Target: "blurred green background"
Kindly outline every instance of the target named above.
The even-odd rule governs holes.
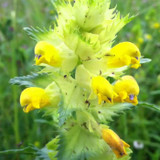
[[[36,111],[26,114],[21,110],[19,102],[19,96],[23,87],[9,85],[9,81],[12,77],[27,75],[34,71],[33,62],[34,54],[33,53],[35,42],[29,38],[23,30],[23,27],[30,26],[43,28],[44,27],[48,28],[52,23],[55,13],[49,0],[0,0],[0,140],[0,150],[26,147],[29,144],[33,144],[38,147],[41,148],[56,135],[54,128],[50,122],[50,119],[42,120],[42,114]],[[139,84],[141,91],[139,98],[139,100],[160,105],[160,3],[156,0],[126,0],[112,0],[112,7],[117,4],[117,8],[121,13],[123,15],[130,13],[130,15],[138,15],[135,19],[122,29],[118,35],[115,43],[125,41],[130,41],[136,44],[140,49],[143,56],[152,59],[151,63],[147,63],[137,70],[129,70],[128,72],[135,76]],[[160,112],[143,107],[139,105],[121,115],[120,117],[115,117],[115,121],[110,123],[112,127],[120,136],[120,137],[130,144],[133,151],[132,158],[134,160],[160,160]],[[35,156],[19,154],[11,154],[9,155],[0,155],[0,160],[23,160],[33,160]]]

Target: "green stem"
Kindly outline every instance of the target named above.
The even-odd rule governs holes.
[[[18,93],[17,95],[17,90],[18,90],[16,86],[12,86],[13,101],[14,115],[14,120],[13,125],[14,129],[15,139],[16,144],[19,143],[20,139],[19,134],[19,125],[18,120],[19,122],[18,117],[18,105],[17,101],[18,97],[17,98]],[[17,42],[16,40],[13,40],[12,45],[12,56],[11,71],[11,76],[13,77],[17,76],[16,60],[16,55],[15,57],[16,53],[15,55],[16,51],[14,50],[16,50]],[[13,27],[15,32],[14,33],[14,38],[16,35],[16,16],[17,4],[17,0],[14,0],[14,11],[12,17],[13,23]]]

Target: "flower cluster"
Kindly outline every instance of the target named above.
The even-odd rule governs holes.
[[[139,93],[139,87],[135,79],[129,75],[124,75],[124,71],[129,68],[137,69],[141,66],[140,62],[141,54],[137,46],[130,42],[122,42],[116,45],[112,45],[118,31],[130,20],[128,16],[121,18],[119,13],[112,9],[109,8],[110,4],[110,0],[78,0],[74,1],[60,0],[54,3],[54,6],[57,11],[57,19],[53,29],[46,31],[37,33],[33,32],[34,37],[37,41],[34,52],[35,52],[35,65],[41,66],[43,68],[39,73],[46,73],[51,79],[45,87],[41,88],[37,86],[28,88],[22,91],[20,99],[21,106],[24,106],[24,112],[29,112],[35,109],[44,108],[49,111],[61,108],[62,113],[58,113],[61,124],[59,128],[63,132],[65,144],[64,148],[71,148],[68,141],[69,133],[73,133],[73,129],[77,133],[81,132],[82,136],[81,139],[88,135],[86,143],[82,145],[82,151],[88,143],[94,143],[94,138],[101,146],[104,141],[106,150],[112,149],[113,153],[110,159],[115,159],[115,154],[117,158],[126,156],[127,154],[126,148],[129,148],[129,145],[120,139],[118,135],[102,123],[102,117],[107,119],[106,114],[110,112],[110,108],[127,103],[137,105],[138,101],[137,97]],[[99,111],[100,109],[106,109],[104,112],[96,111],[97,107]],[[88,145],[88,150],[92,151],[92,145]],[[93,151],[98,153],[98,147]],[[76,153],[80,153],[79,148],[77,148]],[[98,112],[102,114],[100,118]],[[58,156],[62,156],[59,152]],[[68,159],[64,157],[60,159]],[[65,155],[64,150],[62,154]]]

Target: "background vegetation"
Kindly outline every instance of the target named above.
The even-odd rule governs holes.
[[[20,93],[23,88],[18,86],[13,86],[8,83],[11,77],[26,75],[34,71],[33,63],[34,53],[33,51],[35,42],[29,38],[23,30],[23,27],[30,26],[43,28],[44,27],[48,28],[54,19],[54,11],[52,5],[49,0],[45,0],[41,1],[37,0],[1,0],[0,3],[0,137],[1,141],[0,146],[0,150],[3,150],[17,148],[23,148],[31,144],[41,148],[56,135],[53,124],[50,123],[49,118],[41,119],[42,114],[36,111],[26,114],[21,110],[19,103],[19,97]],[[112,0],[112,6],[116,5],[123,15],[129,14],[138,16],[124,28],[117,36],[116,42],[129,41],[136,43],[139,47],[143,56],[152,59],[152,62],[145,64],[137,70],[129,70],[128,72],[132,73],[139,83],[141,91],[139,98],[140,101],[145,101],[156,104],[157,106],[160,105],[160,65],[159,61],[160,57],[160,4],[157,0],[128,0],[124,2],[123,0]],[[114,122],[110,122],[113,128],[124,140],[130,144],[133,151],[132,158],[134,160],[160,160],[160,127],[159,112],[146,108],[141,104],[126,112],[119,117],[116,117]],[[22,160],[33,160],[35,155],[11,154],[7,154],[5,155],[0,155],[0,159]]]

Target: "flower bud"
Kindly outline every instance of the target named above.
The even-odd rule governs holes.
[[[126,155],[127,155],[126,148],[130,147],[130,145],[129,145],[121,139],[120,138],[115,132],[110,129],[102,129],[102,137],[106,143],[110,146],[112,150],[115,154],[117,158],[120,158]]]

